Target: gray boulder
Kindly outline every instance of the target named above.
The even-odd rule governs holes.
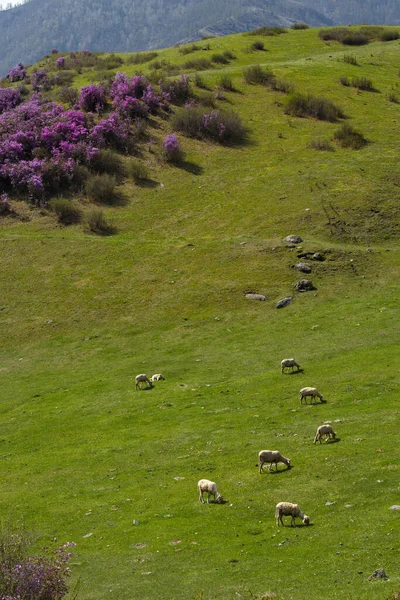
[[[266,296],[261,294],[255,293],[246,293],[245,296],[248,299],[255,300],[264,301],[266,300]]]
[[[311,273],[312,269],[311,270],[311,266],[304,262],[300,262],[296,264],[293,267],[305,273]]]
[[[304,292],[309,291],[316,290],[316,289],[311,280],[302,279],[297,283],[295,285],[296,290],[300,292]]]
[[[293,296],[289,296],[291,297],[286,297],[282,299],[276,304],[276,308],[280,308],[284,307],[288,305],[292,302],[293,298]]]
[[[300,236],[294,235],[290,235],[285,238],[284,239],[285,242],[293,244],[299,244],[303,242],[303,240]]]

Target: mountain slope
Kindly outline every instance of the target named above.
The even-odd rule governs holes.
[[[354,22],[400,24],[398,1],[388,0],[381,2],[355,0],[323,3],[319,0],[303,0],[299,2],[287,0],[207,0],[201,2],[176,0],[110,0],[86,0],[78,4],[72,0],[32,0],[25,4],[0,13],[0,73],[5,73],[7,69],[21,60],[26,63],[32,63],[55,47],[61,51],[76,50],[87,48],[93,51],[131,51],[158,48],[176,44],[181,40],[196,39],[207,33],[216,35],[248,30],[261,25],[287,25],[294,21],[304,21],[313,26]]]

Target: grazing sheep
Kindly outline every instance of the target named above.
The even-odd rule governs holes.
[[[160,374],[155,374],[149,379],[153,382],[158,381],[165,380],[165,378],[162,374],[158,373]]]
[[[142,388],[141,384],[145,383],[146,385],[146,387],[153,387],[153,385],[151,381],[149,379],[146,374],[140,374],[135,377],[135,386],[137,390]]]
[[[336,433],[335,433],[330,425],[322,425],[318,427],[314,441],[314,445],[318,440],[321,444],[322,439],[325,435],[327,440],[331,438],[334,439],[336,438]]]
[[[322,401],[320,402],[324,402],[323,396],[318,392],[317,388],[309,387],[305,387],[300,390],[300,402],[302,403],[304,398],[306,405],[307,403],[307,397],[310,396],[310,397],[315,399],[316,395]]]
[[[269,469],[271,472],[272,465],[275,464],[276,466],[276,470],[278,470],[277,466],[279,462],[286,464],[289,470],[291,468],[291,464],[289,459],[284,457],[279,451],[263,450],[260,451],[258,456],[259,458],[259,471],[261,474],[264,463],[269,463]]]
[[[215,503],[223,503],[223,498],[218,489],[216,483],[206,479],[202,479],[198,481],[199,498],[200,502],[205,503],[203,496],[203,492],[208,494],[207,503],[210,503],[210,496],[213,495]]]
[[[295,526],[295,521],[296,517],[301,519],[305,525],[309,525],[310,521],[309,517],[302,512],[298,505],[286,502],[281,502],[276,505],[275,517],[277,526],[281,523],[284,527],[283,516],[291,516],[291,526]]]
[[[287,368],[291,368],[292,372],[294,367],[297,367],[297,369],[299,372],[301,368],[300,366],[295,360],[294,358],[288,358],[290,359],[285,359],[281,361],[281,370],[282,374],[284,373],[284,369]]]

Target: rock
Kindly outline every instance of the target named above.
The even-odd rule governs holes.
[[[288,305],[292,302],[293,298],[293,296],[289,296],[291,297],[286,297],[282,299],[276,304],[276,308],[280,308],[284,307]]]
[[[300,262],[293,266],[295,268],[305,273],[311,273],[312,269],[311,270],[311,266],[304,262]]]
[[[388,509],[393,510],[400,510],[400,505],[393,505]]]
[[[139,521],[135,519],[133,521],[133,525],[139,525]]]
[[[315,288],[311,280],[302,279],[297,283],[295,285],[296,290],[300,292],[304,292],[318,289],[316,288]]]
[[[303,240],[300,236],[296,235],[288,235],[285,239],[284,237],[284,241],[288,243],[299,244],[303,242]]]
[[[266,300],[266,296],[256,293],[246,293],[245,296],[248,299],[263,301],[265,301]]]
[[[368,579],[368,580],[377,579],[385,579],[385,580],[389,579],[384,570],[382,569],[378,569],[374,571],[374,572]]]
[[[331,506],[335,504],[337,503],[334,501],[328,501],[324,504],[327,506]]]
[[[324,259],[324,257],[319,253],[314,253],[312,256],[313,260],[319,261],[323,261]]]

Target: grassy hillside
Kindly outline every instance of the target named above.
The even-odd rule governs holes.
[[[319,39],[317,30],[304,30],[271,37],[234,36],[207,40],[204,47],[186,56],[176,48],[162,50],[156,57],[195,77],[185,61],[227,51],[237,56],[227,64],[200,72],[210,94],[216,91],[223,74],[230,76],[235,91],[219,91],[215,107],[236,110],[248,130],[247,142],[232,147],[178,135],[186,160],[178,166],[160,160],[162,139],[173,130],[168,116],[152,118],[137,155],[151,173],[142,186],[125,177],[119,184],[120,205],[103,208],[115,235],[97,236],[86,233],[81,225],[59,226],[53,213],[12,200],[16,216],[0,217],[2,280],[0,307],[1,397],[1,514],[22,521],[39,535],[37,548],[75,540],[73,580],[81,580],[79,597],[85,600],[281,598],[386,599],[399,592],[399,512],[388,508],[399,503],[398,360],[399,183],[398,142],[400,135],[400,44],[398,40],[352,48]],[[332,99],[348,118],[332,122],[286,115],[287,94],[244,81],[243,69],[257,63],[300,91]],[[276,527],[274,509],[280,501],[296,502],[311,518],[312,527]],[[292,460],[293,469],[259,474],[256,465],[259,449],[277,449]],[[361,131],[368,142],[361,150],[340,147],[332,138],[344,122]],[[215,480],[228,503],[200,505],[196,485],[200,477]],[[340,441],[314,446],[312,442],[318,425],[331,421]],[[299,388],[316,385],[327,401],[314,406],[299,405]],[[293,269],[299,250],[323,253],[324,262],[309,260],[311,276]],[[167,379],[148,391],[135,391],[134,376],[162,372]],[[75,88],[106,77],[92,67],[73,74]],[[108,71],[151,74],[151,64],[130,65],[128,55],[120,55],[124,63]],[[294,355],[305,371],[281,376],[280,360]],[[375,92],[369,92],[339,83],[342,77],[371,79]],[[292,286],[306,276],[318,290],[299,294]],[[388,581],[367,580],[376,568],[385,568]],[[291,233],[305,240],[295,249],[282,240]],[[309,148],[312,140],[330,141],[331,151]],[[245,299],[248,290],[267,295],[265,303]],[[293,304],[277,311],[276,301],[293,294]],[[248,52],[255,39],[263,41],[265,50]],[[79,202],[85,209],[90,202],[82,195]],[[350,54],[357,64],[343,62]],[[40,64],[49,69],[51,57]]]

